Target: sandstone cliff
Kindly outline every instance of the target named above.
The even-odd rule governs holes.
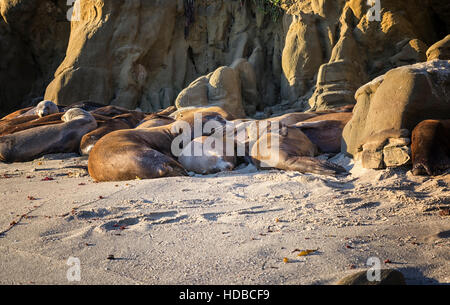
[[[9,111],[31,102],[35,97],[43,96],[64,106],[82,100],[152,111],[173,105],[185,88],[190,87],[199,78],[205,77],[222,67],[229,67],[242,58],[251,64],[246,68],[254,70],[246,74],[239,73],[233,85],[219,88],[242,88],[214,90],[217,96],[235,96],[237,92],[247,115],[266,116],[287,111],[331,108],[355,102],[354,94],[361,85],[395,67],[426,61],[428,48],[449,34],[449,3],[444,0],[410,1],[382,0],[379,20],[370,21],[367,15],[369,8],[366,0],[329,0],[281,1],[280,15],[266,1],[242,0],[165,0],[79,0],[80,16],[70,23],[66,19],[68,1],[0,0],[0,53],[0,93],[1,111]],[[250,83],[246,75],[256,76]]]

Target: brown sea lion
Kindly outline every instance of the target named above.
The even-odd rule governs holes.
[[[60,124],[55,124],[46,126],[42,126],[17,132],[13,134],[0,137],[0,161],[7,162],[23,162],[30,161],[46,154],[57,153],[78,152],[80,142],[83,135],[97,127],[96,121],[91,114],[83,110],[75,108],[70,110],[63,115]]]
[[[89,112],[96,110],[100,108],[105,107],[105,105],[97,103],[94,102],[89,100],[84,100],[86,101],[80,101],[72,104],[68,106],[61,106],[61,112],[66,112],[71,109],[75,108],[79,108]]]
[[[92,149],[89,155],[88,166],[88,170],[91,177],[96,181],[116,181],[133,180],[137,178],[144,179],[185,175],[186,173],[184,169],[171,155],[171,144],[176,135],[172,133],[170,129],[164,126],[147,129],[143,129],[121,130],[110,133],[100,139]]]
[[[212,136],[204,136],[193,139],[183,150],[178,158],[178,160],[187,171],[193,172],[199,174],[210,174],[223,171],[229,171],[235,168],[236,160],[234,145],[231,149],[231,154],[227,155],[225,141],[224,137],[220,137],[216,138]]]
[[[320,115],[295,124],[294,126],[300,129],[313,143],[317,145],[320,151],[324,153],[339,153],[341,150],[342,133],[345,126],[350,120],[352,116],[352,112],[341,112],[339,113],[335,113]]]
[[[208,113],[214,113],[219,115],[224,119],[230,121],[235,119],[235,117],[226,111],[222,108],[218,106],[213,106],[209,107],[187,107],[179,109],[168,116],[171,116],[169,117],[176,119],[174,120],[183,119],[183,117],[191,117],[195,113],[204,113],[205,115]]]
[[[94,115],[96,118],[98,126],[96,129],[84,135],[81,140],[80,147],[80,153],[83,155],[89,155],[91,150],[98,140],[107,134],[117,130],[126,129],[132,129],[136,127],[143,118],[145,116],[144,113],[138,112],[128,113],[116,116],[112,118],[105,117],[102,121],[97,117],[100,115]]]
[[[346,173],[346,170],[340,166],[330,162],[313,158],[317,153],[317,146],[310,141],[307,136],[298,129],[294,127],[290,127],[282,126],[277,132],[269,131],[261,135],[251,149],[251,158],[253,163],[259,168],[273,168],[296,171],[304,173],[313,173],[327,175],[333,175]]]
[[[26,108],[20,109],[9,114],[0,119],[0,122],[13,119],[27,112],[33,108],[35,107],[28,107]]]
[[[129,110],[118,106],[108,105],[109,106],[104,106],[91,111],[90,111],[92,114],[96,114],[104,116],[113,117],[124,114],[129,113],[141,113],[143,112],[133,110]]]
[[[295,113],[290,113],[286,114],[276,117],[265,119],[268,121],[275,122],[279,122],[279,123],[287,126],[292,125],[305,120],[316,117],[318,115],[314,113],[294,112]]]
[[[25,130],[30,129],[37,127],[55,124],[61,124],[61,119],[64,113],[56,113],[44,117],[32,116],[22,117],[27,119],[22,121],[21,118],[17,118],[10,121],[10,124],[5,124],[4,126],[0,126],[0,136],[3,136]]]
[[[139,129],[146,128],[150,128],[162,126],[170,124],[176,121],[172,118],[168,116],[157,114],[150,114],[145,117],[139,124],[136,128]]]
[[[170,106],[156,113],[163,116],[168,116],[175,112],[176,110],[177,112],[177,110],[176,106]]]
[[[413,165],[412,172],[415,175],[428,175],[432,176],[437,174],[450,168],[450,120],[424,120],[415,127],[412,133],[411,144],[412,161]]]
[[[196,114],[195,110],[182,115],[180,119],[170,124],[157,127],[114,131],[101,138],[94,146],[89,154],[88,169],[92,178],[97,181],[117,181],[130,180],[138,178],[143,179],[149,179],[163,177],[186,175],[186,171],[180,163],[175,160],[178,155],[175,151],[177,150],[181,151],[195,137]],[[205,111],[200,110],[201,114],[201,121],[197,122],[202,129],[199,136],[208,135],[203,133],[203,127],[210,121],[215,121],[222,124],[224,120],[219,112]]]

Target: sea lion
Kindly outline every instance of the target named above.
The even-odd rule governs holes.
[[[268,121],[275,122],[279,122],[280,124],[287,125],[292,125],[305,120],[318,116],[318,114],[313,113],[295,112],[294,113],[290,113],[286,114],[276,117],[265,119]]]
[[[7,162],[23,162],[30,161],[46,154],[57,153],[78,152],[80,141],[83,135],[97,127],[96,121],[91,114],[78,108],[74,108],[65,113],[61,119],[61,123],[52,125],[37,127],[17,132],[13,134],[0,137],[0,161]]]
[[[104,116],[113,117],[124,114],[129,113],[139,113],[143,114],[143,112],[134,110],[130,110],[118,106],[108,105],[109,106],[105,106],[89,111],[93,114],[96,114]]]
[[[176,155],[173,149],[177,148],[181,151],[193,138],[195,134],[195,125],[199,124],[202,129],[199,136],[208,135],[203,133],[203,126],[208,122],[212,120],[220,123],[224,120],[218,112],[202,112],[201,118],[201,122],[196,122],[196,111],[192,111],[184,115],[179,120],[167,125],[157,127],[136,129],[120,130],[109,133],[100,139],[94,146],[89,154],[88,167],[89,173],[94,180],[99,181],[117,181],[130,180],[138,178],[143,179],[149,179],[163,177],[186,175],[186,171],[180,163],[176,161]],[[175,141],[177,138],[185,141]]]
[[[350,120],[353,114],[349,112],[340,112],[338,113],[334,113],[317,116],[295,124],[294,126],[300,129],[312,142],[318,146],[319,150],[323,153],[338,153],[341,151],[342,133],[345,126]]]
[[[177,112],[177,110],[176,106],[170,106],[156,113],[163,116],[168,116],[175,112],[176,110]]]
[[[327,175],[333,175],[346,173],[346,170],[340,166],[330,162],[313,158],[318,150],[316,145],[312,143],[306,135],[297,128],[293,127],[283,126],[280,129],[273,131],[272,128],[266,132],[263,132],[252,146],[250,156],[253,163],[259,168],[273,168],[296,171],[304,173],[313,173]]]
[[[224,141],[224,137],[216,138],[213,136],[203,136],[194,139],[183,149],[178,159],[178,160],[187,171],[194,172],[198,174],[210,174],[223,171],[229,171],[233,170],[236,164],[236,159],[234,145],[232,148],[231,155],[227,155],[226,150],[226,146]]]
[[[71,109],[75,108],[79,108],[86,111],[90,112],[96,110],[100,108],[105,107],[105,105],[86,100],[87,101],[82,101],[74,103],[68,106],[61,106],[61,110],[62,112],[66,112]]]
[[[176,120],[168,116],[158,114],[154,113],[156,114],[150,114],[145,117],[136,127],[137,129],[157,127],[167,125],[172,123]]]
[[[61,112],[60,111],[57,105],[51,101],[47,100],[46,100],[39,102],[37,105],[26,112],[18,116],[20,117],[27,116],[36,115],[39,117],[43,117],[52,114],[57,113]]]
[[[147,129],[118,130],[108,134],[100,139],[92,149],[89,155],[88,166],[88,170],[91,177],[96,181],[117,181],[132,180],[137,178],[142,179],[149,179],[163,177],[186,175],[185,169],[171,155],[171,145],[175,136],[167,126],[163,126]]]
[[[183,117],[191,117],[195,113],[204,113],[202,114],[214,113],[221,116],[224,119],[230,121],[235,119],[235,117],[226,111],[222,108],[218,106],[212,106],[208,107],[187,107],[181,108],[169,115],[170,117],[176,119],[174,120],[183,119]]]
[[[450,168],[450,120],[424,120],[417,125],[412,132],[411,143],[412,162],[413,166],[412,171],[413,175],[429,175],[431,176],[440,174],[441,171],[444,171]]]
[[[0,119],[0,123],[4,121],[10,120],[15,118],[27,112],[33,108],[35,107],[28,107],[26,108],[20,109],[9,114]]]
[[[104,117],[102,121],[98,119],[99,115],[93,114],[96,119],[98,126],[96,129],[84,135],[81,140],[80,147],[80,153],[83,155],[89,155],[91,150],[98,140],[107,134],[117,130],[126,129],[131,129],[135,128],[138,123],[143,119],[145,113],[135,112],[133,113],[128,113],[116,116],[112,118]]]
[[[25,116],[26,120],[14,119],[10,121],[10,124],[6,124],[0,127],[0,136],[3,136],[25,130],[34,128],[36,127],[61,123],[61,119],[64,113],[56,113],[43,117],[39,117],[35,115],[33,116]]]

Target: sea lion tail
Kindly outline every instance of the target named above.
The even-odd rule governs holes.
[[[286,170],[291,170],[298,171],[304,173],[312,173],[324,175],[333,175],[346,174],[348,173],[346,169],[336,164],[331,162],[310,157],[306,157],[296,157],[289,159]]]

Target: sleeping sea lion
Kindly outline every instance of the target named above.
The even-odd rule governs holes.
[[[74,108],[65,113],[61,119],[61,123],[46,126],[42,126],[17,132],[13,134],[0,137],[0,161],[7,162],[23,162],[30,161],[46,154],[57,153],[78,152],[80,142],[83,135],[97,127],[96,119],[89,113],[80,109]]]
[[[298,129],[294,127],[289,127],[283,126],[274,133],[271,129],[259,136],[258,140],[251,146],[251,158],[253,163],[259,168],[273,168],[296,171],[304,173],[313,173],[327,175],[333,175],[346,173],[346,170],[340,166],[330,162],[313,158],[318,150],[316,145],[312,143],[306,135]]]
[[[71,109],[75,108],[79,108],[86,111],[90,112],[100,108],[105,107],[105,105],[97,103],[87,100],[83,101],[82,101],[74,103],[68,106],[61,106],[61,110],[62,112],[66,112]]]
[[[191,117],[195,113],[214,113],[219,115],[224,119],[230,121],[235,119],[235,117],[226,111],[222,108],[218,106],[213,106],[209,107],[186,107],[179,109],[168,116],[175,119],[176,120],[181,119],[184,117]]]
[[[28,119],[26,120],[14,119],[9,122],[12,124],[8,124],[0,127],[0,136],[3,136],[25,130],[30,129],[37,127],[61,123],[61,119],[64,113],[56,113],[44,117],[32,116],[22,117]]]
[[[295,124],[294,126],[300,129],[310,139],[312,143],[316,144],[322,153],[339,153],[341,150],[342,133],[345,126],[350,120],[352,116],[352,112],[340,112],[338,113],[334,113],[317,116]]]
[[[83,155],[89,155],[91,150],[98,140],[107,134],[117,130],[126,129],[131,129],[135,128],[138,123],[143,119],[145,113],[136,112],[134,113],[128,113],[116,116],[112,118],[106,117],[102,120],[97,119],[100,115],[95,115],[98,127],[94,130],[84,135],[81,140],[80,147],[80,153]]]
[[[172,114],[173,112],[177,111],[177,110],[176,106],[170,106],[156,113],[163,116],[168,116]]]
[[[168,116],[157,114],[148,114],[136,127],[137,129],[148,128],[157,127],[167,125],[172,123],[176,120]]]
[[[0,119],[0,124],[3,121],[5,121],[13,119],[27,112],[33,108],[35,107],[28,107],[26,108],[20,109],[9,114]]]
[[[129,113],[138,113],[143,114],[143,112],[134,110],[129,110],[125,108],[117,106],[109,105],[108,106],[104,106],[90,111],[92,114],[96,114],[104,116],[113,117],[124,114]]]
[[[53,102],[48,100],[40,101],[37,105],[26,112],[19,115],[19,117],[35,115],[42,117],[52,114],[60,112],[58,106],[54,103]]]
[[[436,175],[450,168],[450,120],[424,120],[415,127],[412,133],[411,144],[412,161],[413,167],[411,172],[415,175]]]
[[[193,139],[183,150],[178,158],[178,160],[187,171],[194,172],[198,174],[210,174],[223,171],[228,171],[233,170],[236,164],[236,157],[234,153],[234,146],[233,149],[232,155],[227,155],[223,137],[217,139],[219,141],[214,141],[215,139],[213,136],[204,136]]]
[[[175,136],[167,126],[161,126],[148,129],[139,129],[119,130],[108,134],[100,139],[92,149],[89,155],[88,166],[88,170],[91,177],[96,181],[119,181],[139,179],[146,179],[175,176],[186,175],[184,168],[171,155],[171,145]]]
[[[265,119],[268,121],[275,122],[279,122],[280,124],[287,125],[287,126],[295,124],[299,122],[307,120],[314,117],[318,116],[318,115],[314,113],[294,112],[295,113],[290,113],[286,114],[276,117]]]
[[[149,179],[163,177],[186,175],[186,171],[180,163],[175,160],[176,156],[173,150],[173,143],[178,143],[175,140],[182,136],[187,138],[186,144],[192,140],[194,136],[194,125],[198,123],[202,126],[210,120],[224,121],[219,112],[202,112],[201,121],[195,123],[196,115],[196,111],[190,111],[177,121],[167,125],[150,128],[132,129],[115,131],[106,135],[99,140],[92,149],[89,155],[88,166],[89,173],[94,180],[99,181],[115,181],[132,180],[137,178],[144,179]],[[181,147],[178,147],[181,151],[184,147],[184,140]]]

